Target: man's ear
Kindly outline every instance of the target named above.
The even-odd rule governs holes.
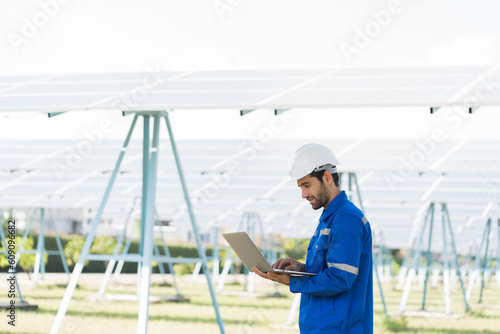
[[[323,175],[323,181],[328,184],[332,182],[333,182],[333,178],[331,173],[327,170],[326,170]]]

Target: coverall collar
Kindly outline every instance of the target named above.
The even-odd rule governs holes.
[[[341,193],[334,198],[328,205],[326,209],[324,209],[322,214],[320,218],[320,221],[324,221],[329,218],[328,217],[334,213],[339,206],[347,200],[347,196],[345,192],[346,191],[341,191]]]

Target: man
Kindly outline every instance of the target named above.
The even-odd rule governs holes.
[[[340,163],[333,153],[327,147],[317,144],[307,144],[296,151],[291,171],[292,178],[302,190],[302,198],[308,200],[314,210],[323,209],[318,226],[309,244],[305,265],[291,258],[282,258],[273,263],[273,268],[317,273],[317,276],[291,276],[286,274],[264,273],[254,266],[253,271],[264,278],[287,285],[292,293],[301,293],[299,324],[301,333],[373,333],[372,246],[372,240],[370,224],[359,209],[347,199],[346,193],[339,188],[339,178],[336,167]]]

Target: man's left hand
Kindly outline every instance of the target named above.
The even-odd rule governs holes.
[[[265,272],[260,271],[257,267],[253,267],[252,269],[255,273],[261,277],[286,285],[289,285],[290,279],[291,276],[287,274],[279,274],[271,272],[263,273]]]

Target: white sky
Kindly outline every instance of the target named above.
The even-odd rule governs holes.
[[[81,73],[88,72],[144,71],[148,68],[167,70],[196,70],[272,68],[322,68],[465,65],[493,65],[500,59],[500,3],[496,1],[396,1],[274,1],[252,0],[130,1],[65,0],[63,5],[55,0],[14,2],[9,0],[0,0],[0,75]],[[498,108],[483,108],[456,127],[444,121],[442,114],[430,115],[425,108],[395,109],[384,110],[293,110],[291,124],[278,136],[295,138],[348,137],[397,137],[408,138],[428,136],[435,127],[447,127],[449,137],[500,139]],[[124,138],[130,119],[121,117],[119,112],[75,112],[48,119],[46,115],[35,113],[0,114],[0,139],[46,138],[83,138],[83,131],[96,128],[102,118],[112,119],[115,128],[107,137]],[[256,134],[270,123],[270,110],[260,110],[241,118],[237,111],[175,111],[172,120],[177,138],[245,138]],[[342,43],[353,44],[357,33],[376,21],[374,14],[386,10],[393,5],[398,9],[370,42],[348,61],[341,51]],[[23,42],[15,46],[13,36],[24,37]],[[52,14],[44,22],[44,8]],[[33,23],[36,29],[26,28]]]

